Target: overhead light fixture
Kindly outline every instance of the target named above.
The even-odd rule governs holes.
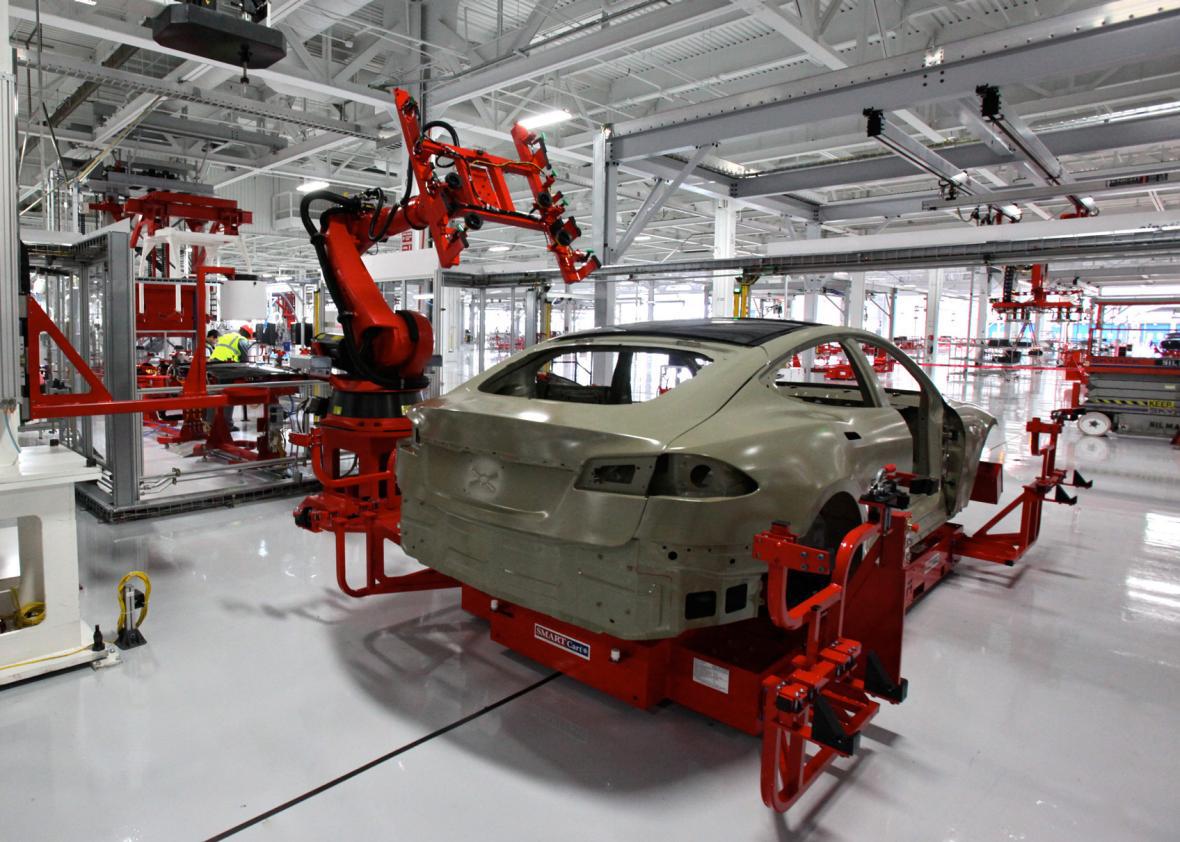
[[[526,129],[531,130],[561,123],[572,119],[572,115],[568,110],[562,109],[557,109],[526,117],[517,122]]]
[[[97,0],[76,0],[74,1],[84,5],[93,6],[97,6]]]
[[[418,294],[413,296],[415,301],[434,300],[434,297],[433,293],[427,293],[423,294]]]
[[[308,180],[296,187],[297,191],[304,193],[326,189],[330,186],[329,182],[321,180]]]
[[[488,247],[487,252],[506,252],[511,250],[512,246],[508,245],[496,245]]]
[[[293,280],[295,276],[285,274],[275,275],[275,281],[280,282],[284,282]]]
[[[652,240],[652,236],[648,235],[639,235],[634,238],[636,242],[644,242]]]

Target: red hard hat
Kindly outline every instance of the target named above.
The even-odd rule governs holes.
[[[239,328],[238,332],[242,335],[248,338],[253,338],[254,332],[252,328],[248,324],[244,324]]]

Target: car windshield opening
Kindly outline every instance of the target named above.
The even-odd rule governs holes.
[[[713,361],[699,352],[652,347],[583,345],[548,350],[526,357],[483,384],[479,389],[493,394],[576,403],[612,405],[640,403],[653,400],[691,379]]]

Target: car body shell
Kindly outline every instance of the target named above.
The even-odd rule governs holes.
[[[948,403],[921,369],[897,348],[871,332],[795,322],[791,332],[748,346],[701,338],[646,335],[642,325],[550,340],[504,361],[442,397],[420,403],[409,412],[415,434],[398,453],[398,481],[403,495],[402,528],[404,550],[422,563],[492,595],[595,631],[627,639],[664,639],[689,629],[752,618],[759,610],[765,566],[751,558],[751,538],[775,521],[787,523],[810,544],[828,547],[863,517],[857,501],[886,463],[942,480],[937,494],[913,502],[923,534],[945,522],[968,502],[984,442],[994,418],[971,406]],[[569,347],[666,349],[700,354],[713,360],[699,374],[651,401],[621,404],[584,404],[488,392],[489,388],[539,356]],[[810,402],[782,394],[776,375],[802,349],[823,342],[845,342],[851,360],[858,343],[869,341],[885,346],[921,386],[920,394],[890,395],[866,373],[867,405],[847,406]],[[666,453],[720,460],[755,480],[756,490],[734,496],[688,497],[644,494],[653,464]],[[632,488],[620,493],[585,487],[586,465],[593,461],[631,461],[638,466]],[[856,367],[872,367],[862,353]],[[832,384],[833,396],[849,385]]]

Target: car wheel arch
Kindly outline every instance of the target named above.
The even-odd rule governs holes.
[[[834,553],[845,535],[863,522],[862,506],[851,493],[843,489],[835,489],[825,496],[824,502],[819,506],[806,529],[800,532],[800,543]]]

